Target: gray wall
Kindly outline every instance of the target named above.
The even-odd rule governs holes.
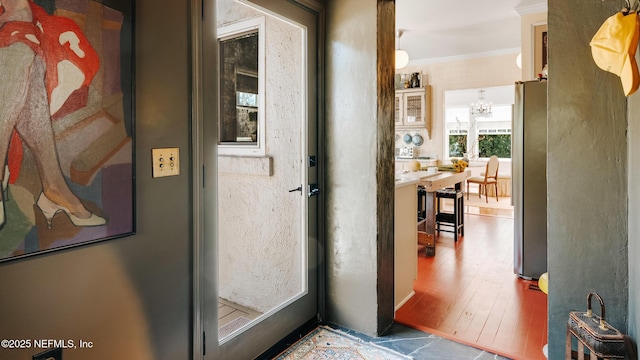
[[[138,0],[136,23],[136,141],[136,205],[137,235],[0,264],[0,282],[3,286],[0,302],[0,338],[80,339],[95,342],[92,350],[64,350],[64,360],[121,358],[150,359],[189,359],[191,344],[191,268],[190,167],[189,160],[190,86],[189,1]],[[181,173],[178,177],[151,179],[150,153],[153,147],[179,147],[181,151]],[[22,351],[0,349],[0,359],[25,359],[40,351],[33,349]]]
[[[638,136],[627,138],[627,109],[619,78],[596,67],[591,55],[589,42],[602,23],[622,7],[622,2],[583,1],[579,6],[572,0],[549,1],[549,75],[548,160],[547,164],[548,200],[549,330],[550,359],[563,358],[565,326],[570,311],[586,309],[586,296],[588,292],[597,292],[605,299],[607,322],[623,331],[627,329],[628,293],[638,293],[637,284],[629,288],[627,239],[628,235],[627,201],[628,189],[628,139],[632,145]],[[631,193],[638,199],[637,190],[631,188]]]
[[[640,328],[640,268],[638,260],[640,257],[640,223],[639,219],[640,213],[640,173],[640,95],[634,94],[629,98],[628,105],[628,171],[628,231],[629,235],[628,242],[629,274],[629,299],[628,303],[629,317],[628,332],[637,342]]]
[[[92,358],[120,358],[124,351],[137,359],[189,359],[191,335],[190,314],[191,257],[189,167],[190,70],[187,2],[137,0],[137,55],[137,158],[137,235],[124,238],[0,264],[0,281],[4,286],[0,299],[0,338],[69,338],[93,341],[96,346],[89,353],[65,351],[65,360]],[[636,95],[630,96],[629,136],[625,137],[627,111],[617,78],[594,67],[587,43],[604,20],[618,9],[619,3],[593,1],[578,6],[571,0],[561,0],[549,3],[550,52],[548,190],[549,203],[550,359],[563,358],[565,324],[569,311],[584,309],[586,292],[596,291],[605,297],[609,322],[621,329],[628,329],[635,336],[640,325],[638,280],[640,273],[635,261],[627,262],[640,256],[638,214],[640,170],[638,164],[640,116],[633,112],[640,108]],[[380,71],[375,30],[379,5],[375,0],[333,1],[329,12],[327,138],[329,172],[327,180],[328,194],[329,319],[366,333],[376,333],[388,319],[384,305],[378,317],[377,283],[379,274],[378,241],[388,241],[384,224],[377,225],[382,212],[378,199],[386,180],[375,177],[387,154],[385,126],[376,106],[381,80],[372,75]],[[182,165],[180,177],[150,179],[150,151],[151,147],[180,146]],[[0,359],[27,359],[34,351],[0,351]],[[627,253],[627,222],[630,235]]]
[[[361,0],[338,0],[329,2],[327,18],[327,76],[326,133],[327,241],[327,320],[369,334],[379,334],[392,323],[393,315],[393,149],[393,58],[395,18],[395,3],[391,1]]]

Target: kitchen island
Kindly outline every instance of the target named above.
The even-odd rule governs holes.
[[[417,276],[417,189],[418,179],[407,177],[399,178],[396,174],[394,221],[394,250],[395,254],[394,263],[394,279],[395,284],[394,295],[394,307],[396,311],[415,294],[413,288],[413,283]]]
[[[435,220],[436,196],[435,192],[440,189],[447,188],[454,188],[457,190],[464,190],[464,181],[471,176],[471,172],[468,169],[462,172],[448,172],[450,171],[437,172],[434,176],[433,174],[415,175],[419,179],[419,184],[423,186],[427,192],[424,207],[426,210],[426,215],[424,221],[424,230],[427,234],[428,237],[435,239]],[[464,209],[460,209],[460,211],[464,211]]]
[[[449,187],[463,188],[462,184],[470,175],[469,170],[460,173],[448,172],[438,172],[432,173],[425,171],[396,173],[395,192],[395,228],[394,232],[395,240],[395,294],[394,302],[396,311],[414,295],[413,283],[417,275],[417,231],[418,227],[417,210],[418,206],[417,191],[418,184],[424,186],[427,192],[426,203],[427,215],[424,221],[427,234],[431,237],[435,237],[435,191],[442,188]]]

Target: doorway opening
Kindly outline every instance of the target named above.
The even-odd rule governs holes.
[[[500,201],[490,197],[487,204],[484,194],[479,198],[477,185],[470,186],[469,194],[465,194],[464,236],[456,242],[451,233],[441,233],[436,238],[435,256],[427,257],[423,248],[418,250],[418,271],[414,286],[415,295],[406,301],[395,313],[397,322],[463,343],[513,358],[544,359],[543,347],[547,337],[547,296],[538,290],[535,281],[521,279],[514,272],[515,235],[518,209],[502,202],[518,195],[510,192],[507,177],[503,176]],[[396,25],[406,31],[402,42],[412,60],[404,73],[420,72],[433,89],[432,123],[428,131],[434,134],[419,150],[418,154],[437,154],[441,165],[451,165],[451,159],[469,158],[474,177],[485,171],[483,164],[487,157],[482,155],[480,142],[492,137],[505,144],[513,134],[507,127],[494,122],[500,102],[486,92],[479,94],[487,86],[514,84],[523,79],[534,79],[544,69],[537,60],[545,60],[546,49],[540,46],[542,37],[534,36],[534,28],[546,21],[546,9],[534,14],[522,15],[518,8],[493,9],[493,14],[502,11],[513,17],[492,23],[491,31],[510,36],[512,46],[504,46],[501,53],[479,50],[478,44],[488,44],[487,37],[479,35],[487,23],[485,18],[481,27],[472,27],[480,11],[468,11],[469,21],[448,20],[444,8],[430,8],[434,21],[425,22],[429,28],[411,28],[418,3],[396,5]],[[461,117],[446,118],[447,91],[469,88],[470,97],[460,103]],[[480,96],[485,98],[493,113],[492,118],[482,118],[474,124],[468,117],[471,113],[470,104],[480,102]],[[511,170],[511,160],[506,156],[500,160],[499,173]],[[446,44],[457,44],[454,48],[468,50],[463,53],[447,53]],[[510,105],[503,109],[510,115],[514,110]],[[514,89],[512,85],[510,93],[513,98]]]
[[[485,96],[493,101],[491,116],[473,116],[469,104],[476,100],[479,89],[453,90],[444,91],[443,151],[442,164],[459,158],[469,159],[471,176],[483,176],[488,158],[492,154],[500,157],[499,182],[495,189],[490,187],[487,196],[475,185],[471,185],[468,194],[464,194],[464,236],[455,242],[453,234],[441,233],[435,238],[435,256],[427,256],[425,248],[418,246],[418,271],[413,290],[415,294],[397,309],[395,316],[396,322],[468,345],[512,358],[545,359],[543,350],[547,337],[547,320],[546,295],[540,291],[535,280],[521,280],[514,272],[514,209],[511,197],[511,152],[514,97],[514,85],[482,89],[488,92],[494,90],[493,94]],[[453,209],[454,200],[441,199],[444,209]]]

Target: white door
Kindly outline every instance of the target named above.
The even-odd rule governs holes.
[[[200,304],[203,336],[200,340],[205,358],[251,359],[259,355],[303,325],[317,321],[319,311],[318,210],[318,170],[321,159],[317,158],[318,78],[318,29],[320,10],[313,1],[261,0],[247,1],[217,0],[213,3],[216,19],[215,23],[206,20],[206,8],[203,29],[203,141],[204,185],[203,194],[202,239],[201,268],[202,300]],[[216,39],[206,38],[212,26],[216,26]],[[207,100],[211,95],[212,91],[217,106],[208,106]],[[216,84],[206,84],[211,78]]]

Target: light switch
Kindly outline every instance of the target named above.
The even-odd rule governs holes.
[[[152,149],[152,176],[153,178],[179,175],[179,148],[159,148],[155,149]]]

